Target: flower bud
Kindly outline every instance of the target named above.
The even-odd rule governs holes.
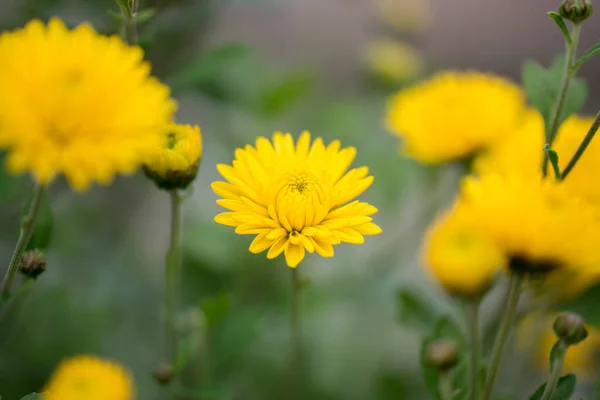
[[[587,0],[564,0],[561,4],[559,8],[559,14],[564,18],[573,22],[577,24],[582,22],[586,19],[592,14],[593,10],[592,4]]]
[[[458,361],[458,352],[456,344],[452,341],[444,339],[433,341],[425,350],[425,356],[424,358],[425,364],[441,372],[448,371],[456,365]]]
[[[19,267],[19,271],[26,276],[33,279],[37,278],[40,274],[44,272],[46,268],[46,262],[44,252],[38,249],[35,249],[24,253],[21,259]]]
[[[152,374],[154,378],[159,384],[164,385],[168,384],[174,376],[173,366],[167,364],[163,364],[158,367],[154,370]]]
[[[585,327],[582,317],[575,313],[568,313],[559,316],[556,319],[553,326],[554,331],[558,338],[562,340],[569,345],[574,345],[584,340],[589,335]]]
[[[158,187],[165,190],[184,189],[196,178],[202,153],[202,143],[200,130],[198,126],[171,124],[162,132],[159,144],[145,162],[144,169],[146,176],[153,180]]]

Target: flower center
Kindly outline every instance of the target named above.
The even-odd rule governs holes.
[[[291,171],[282,179],[280,188],[277,195],[276,205],[278,214],[286,219],[291,225],[293,230],[300,232],[306,226],[311,226],[319,221],[314,220],[321,214],[319,211],[327,202],[326,192],[319,178],[311,171],[307,170]]]
[[[174,132],[168,132],[166,136],[166,146],[167,148],[173,150],[177,143],[178,142],[176,133]]]

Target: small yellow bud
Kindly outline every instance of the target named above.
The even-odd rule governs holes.
[[[198,126],[171,124],[161,134],[161,140],[159,145],[152,154],[145,162],[144,171],[147,176],[155,182],[158,187],[165,190],[184,189],[194,180],[197,174],[202,153],[202,142],[200,130]]]

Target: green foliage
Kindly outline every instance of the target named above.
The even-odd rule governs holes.
[[[558,13],[554,12],[548,12],[547,15],[554,20],[560,29],[564,36],[568,44],[572,44],[572,39],[569,30],[564,21],[564,20]]]
[[[468,358],[466,355],[466,340],[463,333],[455,321],[448,316],[442,316],[435,322],[432,332],[421,342],[421,353],[420,357],[422,370],[426,387],[436,400],[440,400],[440,395],[438,391],[440,376],[439,372],[433,368],[429,367],[425,361],[426,350],[430,344],[439,339],[449,339],[454,341],[458,347],[460,358],[458,364],[451,372],[453,375],[452,380],[455,393],[461,397],[467,394],[468,389]]]
[[[147,8],[138,12],[136,19],[138,23],[144,23],[149,21],[156,13],[156,9],[154,8]]]
[[[43,250],[47,249],[52,239],[54,223],[54,219],[50,201],[47,192],[43,193],[39,212],[35,222],[35,226],[29,242],[26,248],[28,250],[38,249]],[[27,203],[25,210],[29,210],[30,199]]]
[[[576,387],[577,380],[575,374],[569,374],[560,378],[557,384],[557,386],[552,395],[551,400],[569,400],[575,391]],[[529,399],[530,400],[540,400],[543,394],[547,383],[543,382]]]
[[[226,292],[202,301],[201,306],[207,324],[209,328],[213,327],[221,321],[227,314],[231,308],[232,304],[232,299],[231,294]]]
[[[594,388],[594,392],[592,398],[594,400],[600,400],[600,382],[598,382]]]
[[[20,400],[37,400],[42,398],[41,394],[36,393],[32,393],[28,395],[27,395]]]
[[[550,120],[560,88],[564,70],[565,56],[560,56],[555,59],[550,67],[546,69],[537,62],[532,60],[526,61],[522,69],[522,81],[529,100],[540,112],[543,117],[546,127],[550,125]],[[574,78],[571,83],[566,99],[562,114],[559,119],[559,123],[563,121],[570,115],[580,110],[583,106],[587,97],[588,91],[586,83],[581,78]]]
[[[573,71],[576,71],[581,65],[600,52],[600,43],[597,43],[585,52],[575,63],[573,67]]]
[[[401,324],[411,326],[423,331],[431,328],[438,319],[438,310],[432,306],[431,301],[427,301],[418,294],[409,288],[402,288],[397,292],[398,319]]]
[[[558,154],[554,149],[553,151],[547,143],[544,147],[544,150],[547,154],[549,160],[553,168],[555,175],[556,179],[560,179],[561,175],[561,173],[559,163],[559,158]]]
[[[299,72],[293,72],[284,76],[278,81],[272,84],[268,84],[259,95],[256,107],[258,113],[267,116],[272,116],[278,114],[282,111],[308,94],[311,90],[314,83],[314,75],[301,71]]]

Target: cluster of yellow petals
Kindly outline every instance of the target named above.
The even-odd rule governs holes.
[[[193,181],[197,173],[203,149],[200,129],[196,124],[195,126],[173,123],[164,128],[160,135],[161,140],[145,160],[145,169],[147,173],[159,186],[183,188]]]
[[[506,79],[486,73],[449,71],[440,73],[427,80],[402,90],[390,99],[387,112],[386,121],[388,130],[402,139],[402,152],[424,163],[431,164],[471,157],[477,152],[492,145],[497,141],[511,134],[523,116],[525,109],[525,96],[520,87]]]
[[[272,259],[284,253],[288,267],[296,267],[305,256],[305,252],[316,253],[324,257],[332,257],[334,253],[333,246],[342,242],[363,244],[365,235],[379,234],[381,230],[372,220],[371,216],[377,212],[376,208],[365,202],[351,201],[366,190],[374,179],[368,175],[368,168],[362,167],[348,170],[357,153],[354,147],[342,148],[340,142],[336,140],[326,146],[320,137],[312,141],[309,132],[303,132],[295,144],[291,134],[276,132],[271,141],[264,137],[259,137],[254,147],[248,145],[243,149],[236,149],[233,165],[219,164],[216,168],[226,180],[212,183],[213,190],[221,197],[216,203],[229,210],[214,217],[218,223],[234,227],[236,233],[256,235],[250,246],[250,252],[259,253],[268,249],[267,258]]]
[[[47,26],[36,20],[30,22],[22,29],[0,34],[0,144],[0,148],[8,149],[7,168],[14,173],[29,171],[37,182],[44,184],[54,179],[57,175],[64,174],[73,190],[84,191],[95,181],[105,185],[117,174],[134,172],[157,141],[157,134],[171,119],[176,107],[170,96],[169,88],[150,76],[150,65],[144,61],[142,49],[128,45],[117,36],[107,37],[96,33],[90,25],[83,24],[70,31],[58,18],[52,18]]]
[[[133,381],[129,373],[121,366],[113,362],[86,355],[81,355],[63,361],[54,372],[42,394],[42,400],[133,400],[135,396]]]

